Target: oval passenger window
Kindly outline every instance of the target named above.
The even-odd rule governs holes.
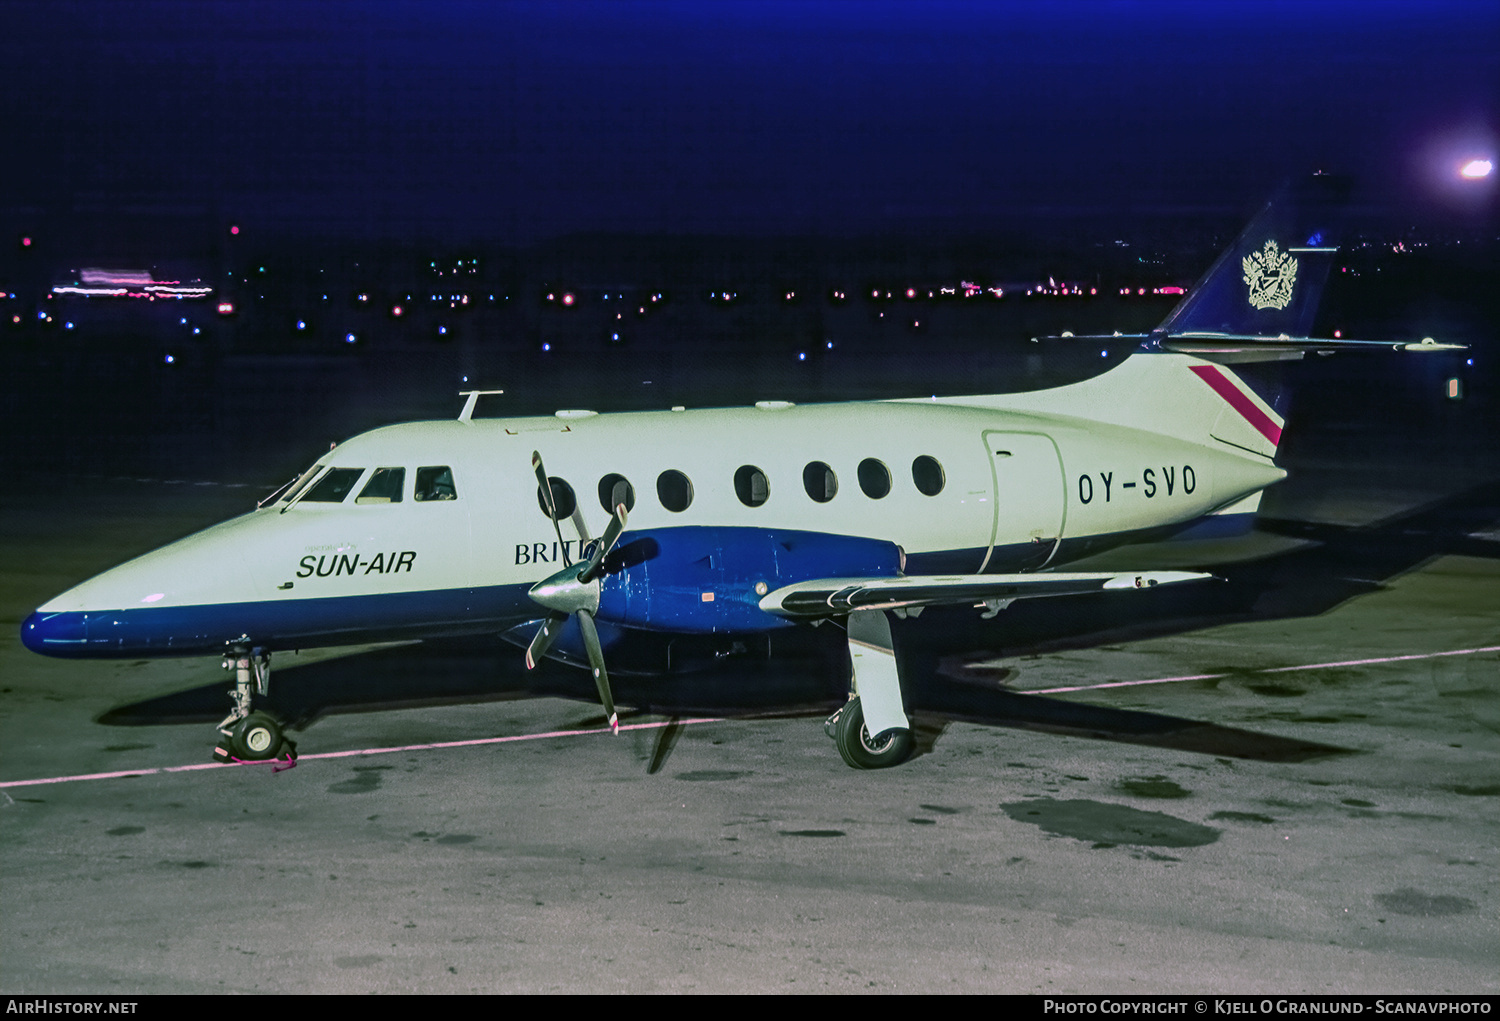
[[[938,495],[945,487],[945,473],[940,463],[933,456],[921,455],[912,462],[912,475],[915,486],[923,494],[930,497]]]
[[[832,500],[836,494],[838,487],[837,478],[832,468],[824,462],[814,461],[805,466],[803,473],[804,488],[810,498],[819,503],[825,503]]]
[[[681,512],[687,509],[693,498],[693,487],[687,476],[679,471],[670,469],[661,473],[657,480],[657,490],[659,501],[664,508],[672,512]]]
[[[769,499],[769,482],[764,472],[756,466],[744,465],[737,470],[734,477],[736,495],[743,504],[750,507],[759,507]]]
[[[885,464],[877,459],[868,458],[860,462],[857,473],[860,487],[864,494],[873,499],[879,499],[888,495],[891,489],[891,476]]]
[[[613,514],[616,507],[623,504],[628,512],[635,508],[635,496],[633,486],[624,476],[616,473],[611,473],[601,478],[598,487],[598,493],[600,504],[607,513]]]

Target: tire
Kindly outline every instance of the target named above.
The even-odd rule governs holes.
[[[279,752],[283,743],[283,735],[279,724],[270,716],[262,712],[253,712],[232,727],[229,738],[231,750],[236,757],[248,760],[260,760],[274,758]]]
[[[910,730],[902,729],[888,732],[877,741],[872,739],[865,725],[860,699],[853,698],[841,709],[833,723],[834,739],[841,756],[850,767],[861,769],[889,768],[905,761],[912,752],[914,743]]]

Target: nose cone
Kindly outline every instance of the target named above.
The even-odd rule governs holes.
[[[21,626],[21,638],[24,646],[34,652],[55,656],[67,656],[81,653],[87,646],[87,615],[82,612],[47,612],[37,611],[28,616]]]

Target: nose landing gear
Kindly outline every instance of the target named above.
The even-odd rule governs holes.
[[[296,752],[294,743],[285,736],[279,722],[269,714],[252,708],[252,694],[268,695],[270,678],[269,655],[262,650],[236,647],[224,657],[223,669],[234,669],[236,685],[229,693],[235,705],[218,727],[221,738],[212,756],[218,762],[284,760],[286,764],[277,768],[289,768],[295,764]]]

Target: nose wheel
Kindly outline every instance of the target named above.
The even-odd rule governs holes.
[[[235,671],[236,687],[229,692],[235,706],[218,727],[220,738],[212,756],[218,762],[285,760],[285,769],[296,763],[295,744],[285,736],[281,724],[267,712],[252,709],[252,698],[255,693],[269,695],[269,655],[261,650],[237,648],[225,657],[223,667]]]

